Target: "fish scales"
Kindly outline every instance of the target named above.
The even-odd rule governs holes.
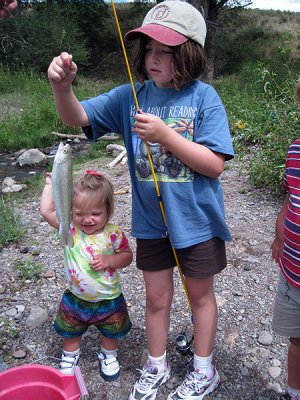
[[[67,245],[72,248],[74,244],[73,239],[70,231],[71,213],[73,190],[72,165],[72,151],[69,144],[64,145],[61,141],[54,159],[52,171],[52,189],[54,202],[57,216],[59,223],[59,238],[61,246],[64,247]]]

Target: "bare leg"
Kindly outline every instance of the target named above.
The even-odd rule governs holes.
[[[211,355],[213,348],[216,334],[218,313],[214,290],[214,278],[210,277],[203,279],[198,279],[186,277],[186,282],[188,291],[192,305],[194,332],[194,344],[195,354],[201,357],[207,357]]]
[[[157,357],[161,356],[165,353],[170,320],[170,311],[173,295],[173,269],[167,269],[169,270],[150,272],[143,272],[146,288],[146,325],[148,345],[149,354],[153,357]]]
[[[118,341],[117,339],[109,338],[103,336],[101,342],[102,347],[105,349],[110,351],[117,350],[118,345]]]
[[[73,352],[79,349],[80,347],[81,339],[81,335],[80,337],[72,338],[64,338],[63,345],[63,349],[68,352]]]
[[[288,355],[288,385],[292,388],[296,390],[300,390],[300,338],[291,338],[290,340],[291,342],[289,346]]]

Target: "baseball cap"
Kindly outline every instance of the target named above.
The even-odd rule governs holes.
[[[130,31],[125,34],[125,40],[133,40],[144,35],[168,46],[176,46],[181,44],[190,39],[204,47],[207,29],[204,19],[200,12],[190,4],[184,1],[176,0],[168,0],[158,4],[151,9],[150,10],[145,17],[141,27]]]

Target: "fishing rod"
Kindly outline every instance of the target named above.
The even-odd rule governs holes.
[[[121,31],[119,22],[114,2],[114,0],[111,0],[112,7],[115,20],[118,32],[119,37],[121,44],[126,66],[126,67],[130,82],[134,99],[137,112],[140,110],[136,93],[133,80],[131,71],[123,38]],[[163,219],[167,228],[167,222],[163,203],[162,198],[157,180],[156,174],[154,169],[152,160],[147,141],[144,141],[145,145],[152,175],[155,187],[156,193],[159,203]],[[192,306],[189,294],[187,288],[184,276],[182,272],[176,251],[172,244],[171,239],[170,241],[171,245],[174,256],[179,272],[185,293],[188,300],[189,306],[192,312]]]

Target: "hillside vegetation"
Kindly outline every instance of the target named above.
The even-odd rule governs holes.
[[[74,133],[78,132],[63,125],[57,117],[49,84],[45,73],[52,58],[64,50],[71,52],[79,68],[79,76],[73,87],[80,99],[93,96],[128,80],[114,21],[111,16],[109,7],[101,2],[91,3],[89,7],[74,6],[71,2],[63,8],[56,6],[46,7],[37,1],[32,9],[22,11],[20,15],[7,21],[0,21],[0,105],[0,151],[13,151],[23,148],[49,146],[57,139],[50,132]],[[276,193],[280,193],[287,146],[300,134],[299,110],[295,100],[295,85],[300,69],[300,13],[254,10],[249,9],[234,11],[225,9],[220,16],[219,23],[215,32],[214,63],[215,79],[211,81],[222,98],[227,111],[237,156],[247,156],[247,165],[252,183],[257,186],[269,187]],[[128,4],[117,4],[121,31],[125,32],[140,23],[145,12],[145,4],[141,9]],[[132,48],[126,44],[130,60]],[[215,29],[212,25],[208,23],[209,29]]]

